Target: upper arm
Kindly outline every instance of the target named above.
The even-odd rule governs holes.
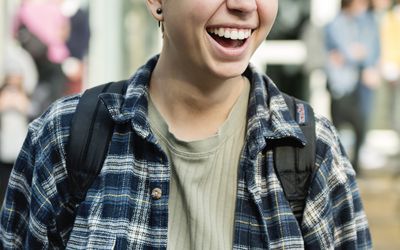
[[[22,148],[13,168],[9,181],[5,199],[0,215],[1,221],[1,225],[0,239],[4,248],[22,248],[25,239],[28,233],[29,222],[31,215],[30,207],[32,196],[32,192],[34,179],[33,177],[35,162],[35,146],[33,140],[33,132],[30,130],[25,140]]]
[[[0,216],[0,243],[7,249],[28,247],[34,249],[47,248],[53,244],[52,239],[61,240],[64,232],[59,231],[55,222],[56,215],[63,209],[69,194],[67,175],[65,164],[65,154],[64,147],[68,139],[70,119],[76,106],[66,101],[64,105],[60,100],[48,112],[30,124],[28,134],[12,171],[9,182],[5,200]]]

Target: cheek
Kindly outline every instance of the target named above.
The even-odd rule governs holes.
[[[278,7],[278,1],[276,0],[257,0],[257,6],[259,14],[260,22],[264,25],[270,28],[273,24],[277,15]]]
[[[188,1],[183,1],[178,5],[173,5],[167,6],[167,9],[165,11],[165,22],[172,28],[179,30],[179,32],[188,32],[192,29],[198,27],[204,19],[204,14],[202,10],[206,9],[206,4],[201,1],[194,1],[194,3],[188,2],[193,0]]]

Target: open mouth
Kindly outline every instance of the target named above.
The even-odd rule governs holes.
[[[242,46],[250,36],[253,30],[249,29],[245,29],[223,28],[209,28],[211,29],[207,29],[208,34],[219,44],[224,47],[229,48],[237,48]]]

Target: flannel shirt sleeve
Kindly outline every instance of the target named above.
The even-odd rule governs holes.
[[[23,249],[29,243],[36,243],[29,246],[36,246],[42,248],[46,246],[47,233],[46,224],[41,220],[47,212],[48,201],[44,192],[37,183],[38,179],[35,172],[35,156],[38,148],[33,139],[34,135],[31,129],[26,138],[21,151],[16,161],[11,174],[5,199],[0,216],[1,221],[0,228],[0,240],[1,244],[4,249]]]
[[[28,133],[18,157],[15,163],[11,174],[5,199],[0,214],[0,249],[45,249],[57,247],[52,242],[63,239],[61,233],[56,229],[55,216],[61,209],[63,202],[60,192],[65,185],[66,173],[63,161],[64,157],[60,145],[64,137],[60,131],[63,129],[56,129],[54,125],[55,115],[59,110],[53,108],[46,114],[32,122],[29,127]]]
[[[319,118],[317,124],[317,161],[318,169],[312,179],[310,188],[309,197],[307,198],[302,225],[303,234],[306,248],[313,249],[372,249],[372,244],[367,219],[363,207],[360,195],[356,181],[355,172],[345,153],[335,129],[329,121],[323,118]]]

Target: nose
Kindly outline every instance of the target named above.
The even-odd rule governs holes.
[[[242,12],[242,13],[255,11],[257,8],[256,0],[226,0],[226,3],[229,10],[235,11]]]

